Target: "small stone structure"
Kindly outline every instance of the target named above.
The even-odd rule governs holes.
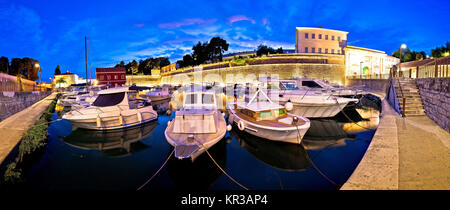
[[[1,121],[18,112],[30,106],[46,97],[52,93],[50,92],[31,91],[27,92],[19,92],[5,91],[0,93],[0,121]]]
[[[426,115],[444,129],[448,132],[450,132],[450,116],[449,112],[450,106],[450,90],[449,86],[450,82],[450,78],[429,78],[417,79],[417,85],[419,89],[425,111]]]

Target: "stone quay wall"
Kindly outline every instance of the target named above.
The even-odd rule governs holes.
[[[417,85],[419,89],[425,112],[427,116],[448,132],[450,132],[450,116],[449,112],[450,108],[450,90],[449,86],[450,82],[450,78],[429,78],[417,79]]]
[[[34,91],[24,92],[20,92],[4,91],[0,93],[0,121],[1,121],[16,113],[21,111],[26,108],[41,100],[51,94],[51,91],[46,92]]]
[[[185,84],[201,82],[206,83],[220,82],[225,83],[251,83],[259,77],[277,77],[281,79],[288,79],[296,77],[304,78],[305,77],[326,80],[332,83],[337,83],[343,85],[345,84],[345,64],[326,64],[298,63],[296,64],[274,64],[252,65],[229,67],[207,70],[188,72],[162,76],[160,82],[164,84]]]
[[[347,79],[346,82],[345,86],[347,87],[358,86],[356,87],[363,86],[370,90],[380,92],[386,92],[387,86],[388,88],[389,80],[387,79]]]

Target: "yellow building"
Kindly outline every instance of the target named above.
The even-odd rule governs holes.
[[[320,28],[300,27],[296,27],[296,43],[295,47],[296,53],[308,53],[331,54],[343,54],[343,50],[346,45],[348,32],[336,30]]]
[[[345,76],[381,78],[385,78],[389,73],[390,68],[394,65],[398,64],[400,61],[399,59],[388,55],[383,51],[353,46],[347,46],[347,36],[348,32],[336,30],[320,28],[302,27],[296,27],[296,40],[295,49],[296,53],[305,54],[335,54],[344,55],[343,57],[345,65]]]
[[[54,75],[54,78],[52,82],[55,88],[63,88],[68,87],[73,84],[78,84],[83,83],[86,81],[74,73],[67,72],[59,75]]]
[[[177,63],[173,63],[166,66],[162,67],[161,68],[160,73],[165,73],[169,72],[174,71],[178,68]],[[153,69],[152,71],[152,76],[153,74]]]

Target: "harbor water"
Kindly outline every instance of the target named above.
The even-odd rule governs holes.
[[[362,158],[372,139],[379,120],[379,111],[372,108],[363,107],[351,110],[332,119],[311,120],[311,127],[306,134],[301,145],[269,141],[244,133],[235,127],[220,141],[208,150],[216,162],[232,177],[241,184],[251,190],[337,190],[350,176]],[[138,127],[104,132],[73,129],[71,124],[65,120],[53,122],[49,127],[48,143],[42,155],[24,172],[25,178],[24,187],[35,189],[64,189],[135,190],[148,180],[165,162],[173,148],[165,139],[164,132],[168,122],[174,117],[174,112],[169,116],[165,114],[168,107],[168,101],[153,105],[160,115],[157,120]],[[203,153],[194,162],[189,159],[179,160],[172,156],[164,168],[142,189],[147,190],[175,189],[196,190],[238,190],[243,189],[222,173],[207,154]],[[52,120],[58,119],[59,115],[55,113]]]

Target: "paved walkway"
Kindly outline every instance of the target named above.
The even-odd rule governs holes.
[[[2,163],[11,150],[16,146],[23,136],[33,124],[37,121],[53,100],[56,96],[56,93],[52,93],[52,94],[42,100],[23,110],[15,114],[0,122],[0,163]]]
[[[379,126],[373,138],[371,143],[359,165],[346,183],[342,186],[341,190],[410,190],[435,189],[450,190],[450,134],[444,130],[426,116],[401,118],[389,105],[387,101],[383,100],[383,111]]]
[[[426,116],[400,118],[396,120],[398,133],[399,155],[399,190],[450,190],[450,134],[447,132]]]

